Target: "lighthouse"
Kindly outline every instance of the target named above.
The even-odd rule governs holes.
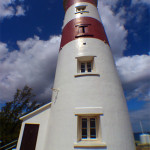
[[[59,52],[54,84],[52,91],[52,102],[34,112],[31,113],[21,118],[23,122],[17,148],[17,150],[28,150],[23,148],[27,146],[27,139],[30,129],[36,130],[35,132],[30,134],[34,137],[33,145],[31,150],[135,150],[134,142],[126,102],[121,84],[117,73],[109,43],[101,20],[98,13],[97,6],[97,0],[63,0],[65,15],[62,32],[62,37]]]
[[[134,143],[125,99],[120,81],[116,69],[106,34],[97,10],[97,0],[64,0],[65,17],[63,25],[62,37],[58,59],[56,72],[54,86],[55,91],[53,91],[51,113],[47,143],[49,143],[49,150],[58,150],[91,149],[98,148],[96,149],[117,150],[134,150]]]

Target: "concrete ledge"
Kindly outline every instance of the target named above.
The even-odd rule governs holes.
[[[87,76],[100,76],[100,74],[98,73],[80,73],[75,75],[74,76],[74,77]]]
[[[33,111],[28,114],[26,114],[26,115],[19,118],[20,120],[24,120],[33,116],[39,113],[44,110],[49,108],[51,106],[52,102],[49,103]]]
[[[86,115],[102,115],[103,113],[103,108],[101,107],[76,107],[74,111],[74,114],[77,115],[83,115],[81,116]]]
[[[93,140],[95,141],[91,140],[92,141],[89,140],[85,141],[81,141],[76,143],[74,143],[74,148],[105,148],[108,146],[106,144],[101,142],[97,140]]]

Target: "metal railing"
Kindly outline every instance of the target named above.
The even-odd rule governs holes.
[[[11,150],[11,149],[16,147],[17,143],[18,140],[15,140],[11,142],[1,147],[0,146],[0,150]]]

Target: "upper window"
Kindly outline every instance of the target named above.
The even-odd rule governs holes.
[[[78,57],[77,60],[77,64],[78,68],[77,66],[77,72],[80,73],[89,73],[93,72],[95,68],[94,67],[94,56],[81,56],[83,57]]]
[[[76,13],[75,14],[81,13],[79,14],[88,13],[90,12],[86,11],[85,12],[87,5],[80,5],[75,7],[76,9]]]
[[[82,37],[89,36],[87,37],[92,36],[94,35],[90,34],[89,26],[92,24],[78,24],[74,26],[78,29],[76,29],[77,32],[75,37],[77,38]]]
[[[80,62],[80,72],[83,73],[88,72],[92,72],[93,68],[93,62],[91,61],[87,62]]]
[[[94,58],[95,57],[97,56],[79,56],[81,57],[76,57],[77,61],[77,74],[73,76],[76,76],[74,77],[83,76],[89,76],[87,75],[93,76],[91,75],[96,76],[100,76],[100,74],[96,72],[96,68]]]
[[[76,25],[77,28],[78,26],[78,33],[85,33],[89,31],[87,31],[88,27],[87,29],[88,25],[83,25],[85,24],[81,25],[83,24],[79,25]]]

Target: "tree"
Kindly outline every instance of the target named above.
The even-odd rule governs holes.
[[[25,86],[22,90],[18,89],[17,90],[14,96],[14,97],[13,101],[7,102],[2,108],[0,114],[0,140],[2,141],[2,145],[6,144],[12,141],[12,140],[16,140],[18,138],[21,125],[21,121],[18,119],[22,116],[36,109],[42,105],[42,104],[34,100],[35,96],[32,92],[32,88],[30,88],[27,86]]]

